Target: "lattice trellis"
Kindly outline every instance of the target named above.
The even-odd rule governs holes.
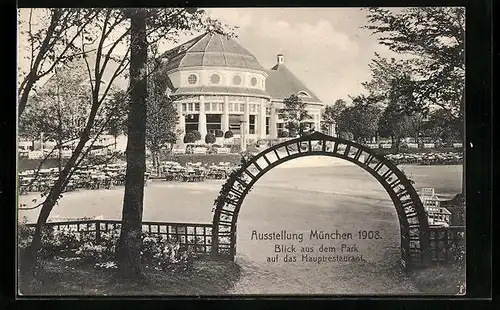
[[[403,173],[390,161],[370,148],[351,141],[338,138],[316,132],[310,135],[286,141],[271,147],[248,159],[243,158],[240,166],[233,171],[223,186],[215,203],[212,232],[212,255],[219,258],[233,260],[236,253],[236,227],[239,210],[246,196],[258,179],[271,169],[282,163],[296,158],[308,156],[329,156],[343,159],[353,163],[367,171],[380,182],[391,198],[397,211],[401,230],[401,244],[402,264],[406,267],[427,264],[429,245],[429,227],[427,217],[421,201],[413,186]]]

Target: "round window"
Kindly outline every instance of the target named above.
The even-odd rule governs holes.
[[[233,84],[236,85],[240,85],[242,81],[242,80],[241,76],[237,75],[236,74],[233,78]]]
[[[212,76],[211,74],[210,80],[212,84],[219,84],[221,79],[219,75],[217,74],[213,74]]]
[[[253,77],[251,79],[251,84],[252,86],[256,86],[257,84],[257,78]]]
[[[196,84],[197,82],[197,76],[194,74],[190,74],[188,77],[188,83],[191,84]]]

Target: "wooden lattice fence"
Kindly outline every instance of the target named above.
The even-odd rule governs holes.
[[[212,236],[212,224],[196,223],[159,222],[158,222],[144,221],[142,224],[143,232],[147,232],[153,235],[165,236],[168,241],[179,243],[181,247],[185,247],[191,245],[194,250],[197,254],[208,254],[211,252]],[[80,220],[70,221],[50,222],[45,225],[50,229],[57,230],[65,230],[76,231],[82,234],[90,234],[98,245],[101,241],[101,234],[117,229],[121,228],[121,221],[117,220],[99,220],[93,219],[91,220]],[[28,227],[33,227],[37,224],[27,224]]]

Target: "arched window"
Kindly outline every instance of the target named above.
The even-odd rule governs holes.
[[[236,85],[240,85],[242,81],[242,79],[240,75],[237,75],[233,76],[233,84]]]
[[[210,78],[211,83],[214,84],[219,84],[221,80],[221,77],[217,74],[212,74]]]
[[[197,83],[198,78],[196,74],[190,74],[188,77],[188,83],[192,85]]]
[[[255,87],[256,86],[258,81],[256,77],[252,77],[251,80],[251,86]]]
[[[298,94],[299,97],[311,97],[307,92],[303,91],[299,91]]]

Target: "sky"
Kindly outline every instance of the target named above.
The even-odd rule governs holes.
[[[276,55],[280,53],[284,55],[285,65],[301,80],[326,104],[332,104],[338,99],[349,100],[349,95],[354,96],[366,92],[360,83],[370,80],[370,70],[368,65],[376,52],[384,56],[391,57],[398,56],[391,52],[384,46],[380,45],[370,31],[362,28],[366,23],[366,13],[359,8],[210,8],[205,9],[210,16],[217,18],[227,24],[238,27],[236,40],[251,53],[255,55],[264,68],[269,69],[276,63]],[[20,19],[27,19],[29,15],[29,10],[21,10]],[[193,37],[181,36],[179,43],[183,43]],[[166,45],[159,48],[163,50],[168,50],[176,45]],[[19,49],[19,61],[23,62],[23,50]]]
[[[376,52],[383,56],[392,57],[397,56],[379,43],[369,30],[360,28],[366,24],[366,13],[358,8],[233,8],[213,8],[207,10],[209,14],[228,24],[237,26],[238,42],[256,56],[259,61],[265,68],[270,69],[276,62],[276,55],[281,52],[284,56],[285,65],[315,93],[325,104],[333,104],[335,100],[342,98],[348,100],[350,95],[354,96],[366,92],[360,83],[370,79],[370,70],[368,65]]]

